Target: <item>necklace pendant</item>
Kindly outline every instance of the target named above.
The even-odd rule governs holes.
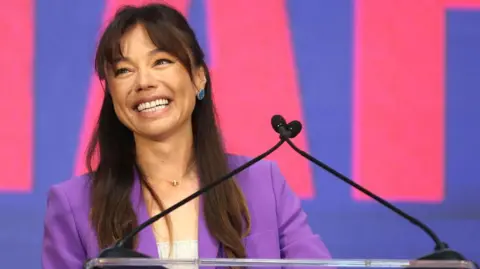
[[[175,187],[179,185],[179,182],[177,180],[173,180],[172,182],[172,186],[176,186]]]

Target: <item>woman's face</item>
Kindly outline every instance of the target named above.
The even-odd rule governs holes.
[[[123,58],[118,61],[108,73],[107,82],[113,101],[115,112],[120,121],[136,135],[152,139],[158,139],[163,136],[171,134],[191,124],[191,117],[195,104],[197,91],[205,86],[205,75],[202,67],[194,71],[193,81],[180,61],[168,53],[159,51],[150,39],[143,25],[138,25],[125,33],[120,43]]]

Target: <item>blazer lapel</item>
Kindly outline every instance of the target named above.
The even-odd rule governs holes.
[[[217,258],[218,255],[219,245],[218,241],[212,237],[208,229],[206,221],[204,215],[203,204],[203,200],[201,196],[200,201],[199,220],[198,224],[199,226],[198,236],[199,244],[198,242],[199,248],[199,258]]]
[[[142,223],[149,219],[149,216],[144,199],[143,198],[143,194],[138,174],[135,173],[134,184],[132,190],[131,197],[131,201],[135,212],[136,212],[138,224]],[[159,255],[153,231],[151,225],[141,231],[138,235],[138,244],[137,251],[141,253],[145,254],[153,258],[159,258]]]

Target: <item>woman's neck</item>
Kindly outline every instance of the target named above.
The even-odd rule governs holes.
[[[162,141],[154,141],[140,137],[135,137],[137,162],[140,168],[149,181],[157,182],[158,181],[165,181],[172,182],[172,180],[177,180],[177,181],[189,176],[195,170],[194,161],[193,135],[191,131],[182,135],[178,134],[169,137],[169,138]]]

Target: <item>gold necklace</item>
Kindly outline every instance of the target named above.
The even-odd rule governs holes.
[[[179,181],[175,179],[171,181],[170,180],[170,184],[174,187],[176,187],[180,185],[180,181]],[[195,163],[194,161],[189,168],[188,170],[192,169],[192,167]],[[148,178],[150,177],[146,176],[144,177]]]
[[[179,184],[180,186],[180,181],[179,181],[175,179],[171,181],[169,181],[172,186],[177,187]],[[147,176],[144,177],[148,180],[151,180],[151,178]]]

